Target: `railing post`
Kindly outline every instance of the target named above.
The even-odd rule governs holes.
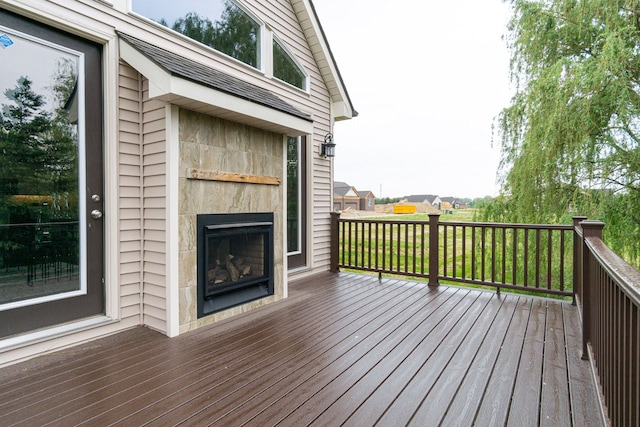
[[[573,228],[574,226],[573,235],[573,295],[574,293],[572,304],[576,305],[578,299],[580,304],[582,304],[582,291],[583,287],[582,282],[582,253],[581,249],[583,244],[581,239],[582,233],[580,226],[580,222],[587,220],[587,216],[573,216]]]
[[[582,245],[582,313],[582,318],[583,352],[582,359],[589,360],[588,345],[591,340],[592,306],[592,294],[593,279],[591,276],[591,259],[590,252],[586,244],[587,239],[592,237],[602,239],[602,231],[605,224],[600,221],[581,221],[580,225],[582,229],[582,237],[581,241]]]
[[[340,211],[334,211],[329,215],[331,215],[330,238],[330,270],[333,274],[339,272],[338,264],[339,262],[339,225]]]
[[[428,286],[439,286],[439,232],[438,227],[440,214],[436,213],[430,213],[429,216],[429,279]]]

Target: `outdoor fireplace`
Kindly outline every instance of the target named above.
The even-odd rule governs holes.
[[[198,318],[223,310],[274,294],[273,231],[273,213],[248,213],[246,214],[206,214],[197,216],[198,238]]]

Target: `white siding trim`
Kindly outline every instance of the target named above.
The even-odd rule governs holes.
[[[237,114],[238,118],[231,119],[242,123],[242,117],[254,119],[279,127],[281,133],[297,136],[312,133],[313,123],[298,117],[219,91],[170,74],[127,43],[120,40],[120,57],[132,66],[149,80],[149,99],[157,98],[178,105],[180,97],[216,107]]]
[[[119,157],[118,118],[119,65],[116,39],[112,38],[103,48],[103,97],[104,101],[103,110],[104,135],[103,140],[104,199],[103,209],[105,213],[104,217],[104,273],[105,315],[111,319],[120,319],[120,295],[119,266],[120,242],[110,238],[119,234],[119,217],[118,213],[119,197]]]
[[[179,165],[180,161],[179,142],[179,107],[168,105],[166,109],[166,163],[167,168],[166,181],[166,206],[167,212],[166,229],[166,266],[167,286],[166,290],[167,318],[166,332],[169,337],[178,336],[180,327],[179,310],[179,210]]]
[[[288,184],[288,136],[283,134],[283,142],[282,171],[282,183],[281,187],[282,195],[282,205],[280,209],[283,219],[282,223],[283,235],[282,243],[283,275],[283,292],[282,297],[287,299],[288,295],[288,249],[288,215],[287,208],[288,190],[287,192]]]

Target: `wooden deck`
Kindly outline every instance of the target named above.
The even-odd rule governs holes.
[[[580,359],[580,328],[576,306],[552,300],[444,286],[433,288],[416,282],[343,273],[320,276],[290,284],[290,298],[233,319],[171,339],[146,329],[140,328],[0,370],[0,425],[46,425],[148,425],[301,426],[439,425],[600,426],[597,400],[590,376],[588,363]]]

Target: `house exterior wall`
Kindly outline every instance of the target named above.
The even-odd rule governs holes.
[[[375,211],[375,197],[373,197],[370,192],[367,196],[360,199],[360,210],[367,211]]]
[[[148,81],[134,69],[124,63],[119,64],[119,143],[119,234],[121,319],[132,317],[143,324],[162,332],[167,332],[166,299],[166,203],[166,116],[165,103],[148,99]]]
[[[142,214],[143,222],[142,297],[142,320],[143,324],[163,332],[167,332],[167,282],[166,269],[167,265],[166,254],[168,224],[167,219],[167,204],[176,202],[167,200],[167,191],[166,186],[167,178],[166,146],[167,142],[166,127],[166,112],[165,103],[148,99],[148,80],[143,79],[142,110]]]
[[[217,209],[216,205],[198,207],[190,211],[193,200],[179,200],[167,188],[168,184],[179,182],[185,192],[199,191],[209,183],[186,182],[183,167],[191,162],[192,149],[205,150],[211,145],[201,140],[194,140],[182,123],[200,121],[214,130],[219,126],[235,128],[242,141],[258,139],[265,147],[262,156],[273,150],[282,157],[286,138],[280,134],[273,134],[229,122],[222,125],[213,118],[180,109],[180,172],[168,168],[168,102],[148,99],[148,80],[118,56],[118,30],[268,90],[313,118],[313,133],[308,136],[307,238],[308,268],[297,270],[295,274],[300,277],[328,269],[333,175],[331,160],[318,156],[320,144],[333,127],[332,94],[336,85],[328,86],[312,47],[319,39],[309,40],[299,21],[305,0],[255,0],[242,2],[256,17],[262,20],[303,66],[310,80],[308,93],[296,88],[128,12],[129,1],[65,0],[36,1],[28,0],[1,0],[0,7],[103,44],[105,131],[104,137],[106,185],[105,227],[107,243],[105,268],[106,316],[77,326],[71,325],[53,335],[25,341],[9,348],[0,345],[0,365],[139,325],[145,325],[171,335],[171,298],[179,299],[180,305],[193,296],[192,279],[184,266],[193,256],[180,239],[180,253],[177,257],[179,284],[174,284],[170,271],[172,226],[181,233],[198,209]],[[284,183],[277,188],[249,190],[256,210],[267,210],[273,203],[284,205]],[[183,332],[207,322],[197,321],[191,312],[179,310],[179,331]],[[247,196],[238,192],[234,184],[225,183],[218,194],[231,200]],[[276,260],[279,283],[286,283],[286,257],[281,252]],[[275,235],[284,244],[284,218],[277,217]],[[283,163],[275,161],[265,173],[282,175]],[[177,206],[179,221],[173,225],[169,220],[171,206]],[[286,295],[286,289],[279,289],[273,300]],[[172,287],[180,288],[178,293],[172,294]]]
[[[143,274],[143,246],[142,153],[141,129],[142,115],[142,78],[134,69],[120,62],[119,67],[118,109],[118,167],[119,173],[118,222],[120,315],[122,319],[133,318],[136,322],[140,321],[142,296],[140,288]]]

